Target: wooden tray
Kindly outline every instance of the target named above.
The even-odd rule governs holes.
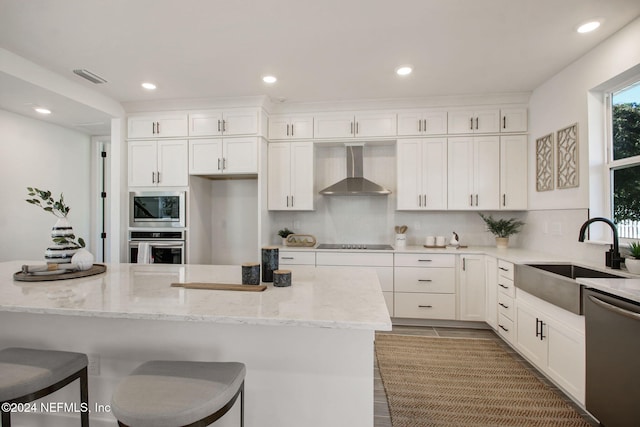
[[[171,286],[174,287],[183,287],[189,289],[196,289],[219,290],[243,291],[256,292],[260,292],[264,291],[268,287],[265,285],[249,285],[235,284],[213,283],[191,282],[185,283],[172,283]]]
[[[43,275],[23,273],[22,271],[14,273],[13,278],[17,281],[33,282],[62,280],[71,279],[90,276],[100,274],[106,272],[106,265],[102,264],[94,264],[90,269],[82,271],[75,271],[58,274],[43,274]]]

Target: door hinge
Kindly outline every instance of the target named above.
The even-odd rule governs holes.
[[[102,232],[100,236],[102,239],[106,239],[107,238],[107,234],[106,232]]]
[[[101,192],[101,198],[105,198],[107,197],[107,193],[105,192]]]
[[[105,151],[101,151],[100,155],[101,155],[102,158],[106,158],[107,156],[107,152]]]

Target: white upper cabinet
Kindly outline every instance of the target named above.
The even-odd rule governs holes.
[[[457,137],[448,139],[448,210],[499,210],[500,174],[500,142],[497,136],[486,136],[484,137]]]
[[[128,146],[129,161],[128,166],[128,182],[131,187],[139,186],[146,187],[188,186],[187,159],[188,155],[187,140],[161,140],[159,141],[129,141]]]
[[[320,139],[331,138],[350,138],[391,137],[397,135],[397,118],[395,113],[380,112],[378,113],[342,113],[320,114],[315,116],[314,125],[314,138]]]
[[[189,140],[189,174],[194,175],[215,175],[244,174],[256,174],[258,171],[258,138],[254,137],[243,137],[239,138],[222,138],[200,139]]]
[[[447,138],[430,138],[428,139],[398,139],[397,144],[397,210],[447,210]]]
[[[259,128],[259,116],[260,114],[258,109],[231,109],[229,110],[213,110],[194,113],[189,114],[189,136],[217,136],[224,135],[228,136],[239,135],[254,135],[258,134]]]
[[[505,108],[501,109],[500,132],[506,133],[513,132],[526,132],[528,128],[528,113],[527,108],[521,107],[515,107],[513,108]]]
[[[305,139],[313,139],[313,116],[304,116],[274,115],[269,118],[268,140]]]
[[[528,200],[527,171],[528,165],[527,156],[528,152],[527,147],[527,135],[500,136],[500,209],[507,210],[526,210],[528,205]]]
[[[398,136],[440,135],[447,134],[447,111],[443,110],[416,110],[414,111],[404,111],[397,114],[397,130]]]
[[[268,210],[313,210],[314,206],[314,152],[313,141],[305,142],[288,142],[270,143],[268,147]]]
[[[156,114],[147,116],[133,116],[128,118],[128,139],[149,138],[162,138],[166,137],[171,138],[187,136],[188,128],[188,120],[186,114]]]
[[[454,134],[490,133],[498,133],[500,130],[500,110],[496,108],[492,109],[478,109],[450,110],[448,113],[448,134]]]

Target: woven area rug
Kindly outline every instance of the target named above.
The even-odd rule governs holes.
[[[556,393],[544,384],[496,343],[485,339],[436,338],[378,333],[376,337],[375,346],[379,369],[388,400],[393,427],[462,426],[581,426],[590,425]]]

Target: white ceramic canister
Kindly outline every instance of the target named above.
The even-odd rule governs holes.
[[[402,248],[406,247],[406,234],[396,234],[395,237],[395,247],[398,248]]]

